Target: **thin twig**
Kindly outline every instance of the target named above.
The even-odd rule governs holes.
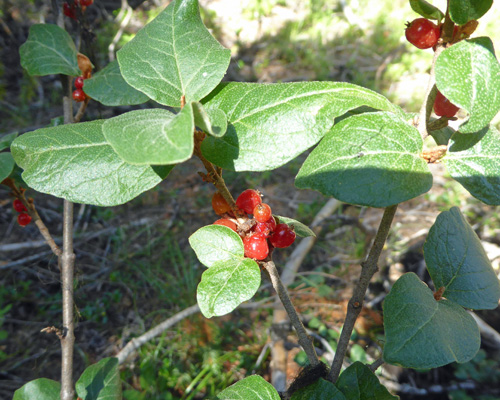
[[[328,378],[331,382],[335,383],[338,378],[344,358],[346,354],[349,342],[354,326],[356,320],[362,309],[364,299],[369,283],[371,279],[378,269],[377,264],[389,233],[390,227],[394,218],[397,208],[396,204],[385,209],[384,213],[372,246],[366,260],[361,264],[362,268],[359,280],[348,303],[347,311],[341,335],[338,342],[336,354]]]
[[[283,305],[289,317],[291,322],[297,333],[299,344],[301,345],[305,352],[311,365],[317,365],[319,362],[317,355],[312,342],[307,333],[301,321],[295,308],[292,303],[287,291],[280,278],[276,267],[273,261],[270,261],[262,263],[263,266],[269,274],[271,282]]]
[[[80,122],[80,121],[83,116],[85,112],[90,99],[87,95],[85,98],[85,99],[80,106],[78,111],[73,120],[74,123]]]
[[[381,358],[380,358],[376,360],[371,364],[370,363],[369,367],[372,372],[375,372],[378,368],[384,364],[384,360]]]

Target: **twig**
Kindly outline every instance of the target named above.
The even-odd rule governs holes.
[[[73,120],[74,123],[80,122],[80,121],[84,114],[90,99],[87,95],[85,98],[85,99],[80,106],[78,111]]]
[[[125,29],[129,23],[133,15],[133,10],[128,3],[127,0],[122,0],[119,14],[116,20],[122,19],[118,30],[108,47],[108,57],[110,62],[115,60],[115,54],[114,54],[116,46],[120,40],[122,36]],[[125,12],[125,17],[122,16]]]
[[[271,282],[281,301],[289,317],[291,322],[297,333],[299,343],[304,350],[308,358],[309,362],[312,366],[317,365],[319,362],[317,355],[312,342],[307,333],[292,303],[285,287],[281,281],[279,274],[273,261],[270,261],[262,263],[263,266],[269,274]]]
[[[388,236],[391,225],[397,209],[397,205],[393,205],[385,209],[384,213],[372,246],[366,260],[361,264],[362,269],[359,280],[348,303],[346,317],[338,343],[335,357],[328,378],[331,382],[335,383],[339,376],[343,360],[344,359],[355,322],[362,309],[364,299],[369,283],[371,279],[378,269],[377,264],[383,248]]]
[[[370,363],[369,367],[372,372],[375,372],[378,368],[384,364],[384,360],[381,358],[380,358],[376,360],[371,364]]]

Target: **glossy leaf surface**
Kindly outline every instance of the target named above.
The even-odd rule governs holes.
[[[1,153],[0,154],[0,182],[1,182],[10,175],[14,168],[15,164],[14,160],[10,152],[3,152]]]
[[[467,362],[473,358],[479,349],[480,345],[480,335],[478,327],[473,318],[459,305],[447,299],[435,300],[432,291],[413,273],[407,273],[398,279],[387,296],[383,305],[384,315],[384,324],[386,339],[383,356],[386,362],[410,368],[435,368],[455,361],[461,363]]]
[[[271,384],[266,381],[261,377],[257,375],[252,375],[241,380],[230,386],[217,395],[216,399],[219,400],[280,400],[280,397],[278,393]]]
[[[175,0],[153,20],[137,33],[136,37],[129,42],[117,53],[117,57],[123,77],[131,86],[141,91],[160,104],[176,107],[181,106],[181,97],[185,96],[186,102],[198,101],[211,92],[222,79],[230,62],[230,51],[224,48],[216,41],[203,24],[199,12],[197,0]]]
[[[122,204],[136,197],[141,193],[154,187],[168,175],[173,166],[165,167],[137,166],[126,163],[116,154],[102,133],[103,120],[40,129],[20,136],[13,143],[11,147],[12,154],[17,164],[24,169],[22,176],[26,183],[33,189],[75,202],[104,206],[110,206]]]
[[[60,400],[60,395],[61,387],[60,383],[49,379],[44,378],[40,378],[29,382],[22,386],[22,387],[15,391],[14,395],[13,400]]]
[[[469,309],[495,309],[498,305],[500,294],[500,283],[484,250],[478,237],[456,206],[447,211],[442,212],[437,218],[430,230],[424,248],[424,254],[428,270],[436,288],[445,287],[444,297]]]
[[[224,112],[221,110],[214,108],[206,110],[200,102],[193,102],[193,109],[195,121],[195,125],[205,132],[212,136],[216,137],[220,137],[224,135],[227,129],[227,118]]]
[[[77,76],[81,74],[77,61],[77,51],[73,41],[68,33],[63,29],[56,25],[50,24],[35,24],[30,27],[28,39],[19,49],[22,67],[26,69],[28,73],[33,76],[40,76],[58,74],[62,74],[72,76]]]
[[[105,121],[103,125],[103,134],[119,156],[127,163],[139,165],[158,165],[175,164],[189,159],[193,151],[193,137],[194,125],[191,105],[187,105],[177,114],[173,114],[167,110],[159,109],[138,110],[129,112]]]
[[[473,133],[479,131],[488,125],[493,118],[500,110],[500,66],[495,56],[490,49],[492,47],[490,38],[477,38],[470,40],[464,40],[448,48],[441,53],[436,62],[436,84],[441,93],[455,105],[468,111],[470,115],[468,120],[458,130],[463,133]]]
[[[451,176],[456,180],[476,198],[489,205],[500,205],[500,133],[495,127],[490,127],[477,134],[471,135],[462,134],[458,132],[452,136],[447,153],[442,160]]]
[[[76,391],[78,396],[83,400],[121,400],[122,398],[121,381],[118,366],[118,358],[105,358],[85,369],[78,381],[76,383]]]
[[[384,97],[372,91],[352,84],[335,82],[299,82],[295,83],[262,84],[248,83],[223,83],[208,97],[203,102],[207,110],[214,108],[222,110],[228,118],[228,130],[222,138],[208,137],[201,144],[203,153],[210,161],[223,168],[238,171],[262,171],[274,169],[288,162],[304,151],[317,143],[328,131],[332,126],[335,118],[344,114],[348,111],[364,105],[377,109],[386,110],[401,114],[401,109],[391,103]]]
[[[279,223],[284,223],[294,228],[294,230],[297,235],[301,237],[316,236],[315,234],[309,227],[302,223],[298,221],[291,218],[275,215],[274,215],[279,221]]]
[[[428,2],[424,0],[410,0],[410,5],[413,10],[425,18],[430,19],[438,20],[439,21],[443,19],[444,15],[439,9]]]
[[[454,22],[458,25],[463,25],[472,20],[476,20],[483,16],[491,7],[493,3],[493,0],[450,0],[450,16],[453,22]]]
[[[432,184],[432,176],[425,161],[420,157],[423,143],[418,131],[395,114],[383,112],[353,116],[335,125],[305,161],[296,178],[295,184],[299,189],[310,188],[348,203],[378,207],[385,207],[408,200],[428,191]]]
[[[116,60],[111,62],[104,68],[89,79],[85,79],[83,91],[93,99],[107,106],[132,105],[141,104],[149,100],[147,96],[126,83],[121,74],[118,62]]]

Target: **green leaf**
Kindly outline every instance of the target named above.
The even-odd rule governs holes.
[[[146,95],[130,86],[123,78],[120,72],[120,67],[116,60],[111,62],[103,69],[90,78],[85,80],[84,87],[84,92],[94,100],[98,101],[103,104],[109,106],[131,105],[142,104],[149,100]]]
[[[291,218],[275,215],[274,215],[279,221],[279,223],[284,223],[294,228],[295,233],[299,236],[302,237],[307,237],[311,236],[316,237],[315,233],[307,226],[304,224],[298,221]]]
[[[413,273],[407,273],[398,279],[387,296],[383,306],[386,341],[384,348],[383,358],[386,362],[410,368],[435,368],[455,361],[461,363],[471,360],[480,348],[480,335],[478,327],[473,318],[459,305],[447,299],[435,300],[432,291]]]
[[[13,400],[60,400],[60,395],[61,387],[60,383],[49,379],[44,378],[40,378],[29,382],[22,386],[22,387],[15,391],[14,395]]]
[[[225,114],[222,110],[216,109],[205,109],[202,104],[198,102],[194,102],[193,105],[194,118],[195,120],[195,125],[205,132],[215,137],[220,137],[224,135],[227,129],[227,118]]]
[[[56,74],[62,74],[72,76],[77,76],[81,74],[77,60],[77,51],[73,42],[69,34],[63,29],[56,25],[50,24],[36,24],[30,26],[28,40],[19,48],[22,67],[27,70],[28,74],[34,76],[40,76]]]
[[[121,384],[118,366],[118,358],[105,358],[87,368],[76,383],[76,391],[78,395],[83,400],[122,400],[122,395]]]
[[[0,151],[5,150],[3,149],[9,148],[13,140],[18,136],[18,132],[12,132],[14,133],[7,134],[0,137]]]
[[[456,180],[475,197],[485,203],[491,205],[500,205],[500,134],[498,130],[492,126],[486,130],[476,135],[465,135],[458,132],[452,136],[450,145],[447,154],[441,159],[451,176]]]
[[[230,61],[230,50],[223,48],[211,35],[204,25],[200,17],[197,0],[175,0],[153,20],[137,33],[136,37],[129,42],[117,53],[117,57],[123,77],[131,86],[143,92],[158,103],[170,106],[181,106],[181,96],[185,96],[186,102],[198,101],[211,92],[224,76]]]
[[[378,379],[372,371],[367,366],[360,362],[355,362],[341,373],[336,385],[348,400],[396,400],[400,398],[390,394],[385,386],[381,385]]]
[[[401,109],[391,103],[384,97],[372,91],[349,83],[329,82],[297,82],[272,84],[238,83],[222,84],[203,101],[207,109],[215,108],[224,111],[228,119],[228,130],[222,138],[208,137],[202,142],[202,151],[206,158],[222,168],[239,171],[262,171],[274,169],[288,162],[315,144],[329,131],[335,118],[344,114],[348,111],[364,105],[374,108],[402,114]]]
[[[221,316],[227,314],[232,311],[243,302],[252,298],[258,289],[261,281],[260,269],[257,263],[252,259],[241,257],[222,261],[212,264],[210,268],[203,273],[202,277],[197,289],[197,301],[203,315],[207,318],[214,316]]]
[[[14,168],[15,164],[15,162],[10,152],[3,152],[1,153],[0,154],[0,182],[1,182],[11,174]]]
[[[444,14],[436,7],[424,0],[410,0],[410,6],[415,12],[428,19],[432,19],[440,21],[444,18]]]
[[[423,146],[421,137],[417,130],[396,115],[385,112],[363,114],[351,117],[334,126],[321,142],[311,153],[304,163],[297,176],[295,183],[298,188],[310,188],[348,203],[378,207],[385,207],[408,200],[428,191],[432,185],[432,176],[425,161],[420,156]]]
[[[491,44],[490,38],[477,38],[470,40],[464,40],[448,48],[441,53],[436,62],[436,83],[439,90],[455,105],[466,110],[470,114],[469,119],[458,130],[463,133],[474,133],[487,126],[500,109],[500,66],[495,56],[488,48]]]
[[[217,395],[217,400],[280,400],[280,397],[275,388],[261,377],[256,375],[252,375],[241,380],[230,386]]]
[[[304,388],[298,390],[292,395],[291,400],[347,400],[340,390],[336,388],[334,384],[321,378],[313,384],[309,385]]]
[[[448,145],[450,139],[453,135],[455,133],[454,129],[448,126],[441,129],[429,132],[435,141],[437,145]]]
[[[137,166],[126,163],[114,152],[102,133],[103,120],[40,129],[20,136],[12,144],[11,149],[13,157],[19,166],[24,169],[23,178],[30,187],[40,192],[47,193],[75,202],[105,206],[111,206],[124,203],[155,186],[167,176],[173,166],[165,167]]]
[[[463,25],[472,20],[476,20],[483,16],[490,8],[493,4],[493,0],[450,0],[449,7],[450,16],[453,22],[454,22],[458,25]]]
[[[498,305],[500,294],[500,283],[485,252],[477,235],[456,206],[447,211],[442,212],[437,218],[430,230],[424,248],[424,252],[426,264],[436,289],[445,287],[444,297],[469,309],[495,309]]]
[[[243,243],[239,235],[228,227],[217,225],[209,225],[199,229],[189,237],[189,242],[196,254],[200,262],[207,267],[211,267],[218,262],[226,260],[239,259],[244,256],[244,250]]]
[[[191,157],[194,145],[193,136],[194,127],[192,109],[191,105],[186,105],[176,116],[167,110],[159,109],[137,110],[126,113],[114,118],[106,120],[103,125],[103,134],[119,156],[127,163],[138,165],[146,165],[155,164],[159,165],[174,164],[185,161]]]

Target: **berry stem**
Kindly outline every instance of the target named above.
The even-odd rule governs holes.
[[[289,317],[291,322],[297,333],[299,342],[306,354],[311,365],[314,366],[320,363],[312,341],[308,335],[291,300],[287,291],[281,280],[278,272],[276,266],[273,261],[262,262],[262,265],[268,273],[273,287],[278,295]]]
[[[239,224],[244,222],[243,214],[238,208],[234,199],[228,189],[222,176],[222,170],[218,167],[216,167],[204,157],[201,151],[201,144],[205,136],[203,132],[196,130],[194,136],[194,153],[201,161],[207,171],[207,175],[205,177],[207,181],[213,184],[224,198],[237,218]]]
[[[90,99],[87,95],[85,99],[83,102],[82,102],[77,113],[75,115],[73,119],[74,124],[75,123],[80,122],[80,121],[84,114]]]

